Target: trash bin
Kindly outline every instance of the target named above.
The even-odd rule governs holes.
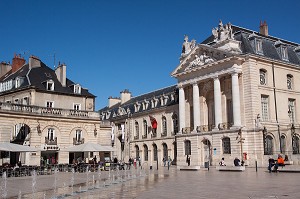
[[[204,167],[207,168],[209,168],[209,162],[208,161],[204,163]]]

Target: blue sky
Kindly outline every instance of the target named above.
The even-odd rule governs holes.
[[[56,66],[58,61],[66,63],[68,78],[88,89],[92,93],[97,96],[96,101],[96,111],[108,105],[108,96],[119,97],[121,90],[128,89],[135,96],[175,84],[176,80],[169,75],[178,66],[184,34],[188,35],[190,39],[196,39],[199,43],[210,35],[212,28],[216,27],[220,18],[225,23],[230,23],[252,30],[258,31],[260,20],[266,20],[269,27],[269,34],[293,42],[300,43],[299,31],[300,27],[299,15],[300,1],[244,1],[216,0],[212,1],[172,0],[153,0],[149,1],[135,0],[112,0],[108,1],[96,0],[82,1],[76,0],[0,0],[1,15],[0,20],[0,61],[11,61],[14,53],[21,54],[28,60],[29,55],[37,56],[50,67],[54,67],[54,60],[53,55],[55,54]]]

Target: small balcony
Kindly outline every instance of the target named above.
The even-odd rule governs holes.
[[[45,137],[45,144],[48,145],[57,145],[57,137],[52,138],[54,139],[50,139],[47,137]]]
[[[216,126],[214,125],[201,125],[196,127],[198,128],[196,129],[198,133],[201,132],[207,132],[212,131],[212,129]]]
[[[139,136],[137,134],[135,137],[134,135],[134,140],[138,140]]]
[[[142,139],[146,139],[147,138],[147,134],[143,134],[145,135],[142,135]]]
[[[84,138],[79,139],[79,140],[75,138],[73,138],[73,145],[77,145],[84,144]]]

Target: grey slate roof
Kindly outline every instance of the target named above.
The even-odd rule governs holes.
[[[265,36],[261,34],[258,32],[232,25],[233,35],[234,33],[234,39],[241,42],[241,46],[242,54],[257,54],[255,50],[255,47],[251,42],[248,36],[254,33],[258,36],[256,37],[262,40],[262,44],[263,54],[262,56],[272,59],[280,61],[288,62],[290,63],[299,65],[300,63],[300,54],[297,54],[294,50],[295,48],[299,46],[299,44],[288,41],[271,36]],[[282,59],[279,50],[274,46],[275,42],[280,40],[287,48],[288,52],[288,61]],[[211,35],[200,44],[206,44],[210,45],[214,44],[213,39],[214,41],[214,37],[215,36]]]
[[[82,96],[95,97],[94,95],[90,93],[87,89],[81,88],[81,94],[74,94],[73,88],[69,86],[75,84],[75,83],[67,78],[66,81],[66,85],[64,88],[62,85],[58,80],[54,70],[45,65],[42,61],[41,63],[41,67],[31,68],[30,70],[29,65],[30,64],[26,64],[21,68],[19,70],[12,74],[10,72],[3,77],[0,81],[3,82],[11,80],[15,80],[18,77],[22,77],[24,81],[22,83],[19,88],[12,88],[11,90],[5,91],[1,93],[0,94],[1,95],[18,90],[26,88],[33,88],[39,91],[45,92],[49,92],[46,88],[45,84],[42,83],[46,82],[46,81],[51,79],[54,83],[54,91],[50,91],[55,93],[56,92],[61,94],[72,95]]]
[[[170,106],[178,104],[177,95],[178,97],[178,90],[177,85],[174,85],[154,91],[135,97],[133,97],[128,101],[122,104],[118,103],[111,107],[105,107],[99,110],[100,114],[104,114],[108,112],[111,112],[110,117],[104,119],[113,119],[113,113],[117,114],[119,109],[123,109],[127,112],[126,113],[130,112],[131,114],[135,114],[135,107],[136,102],[140,102],[141,103],[145,100],[151,101],[151,99],[156,98],[154,97],[159,98],[164,95],[167,96],[173,94],[175,99],[171,100],[169,99],[165,105],[161,105],[159,102],[158,104],[155,108],[151,108],[151,106],[150,106],[146,109],[140,109],[137,113],[145,112],[150,110],[153,109]],[[114,117],[117,118],[124,118],[128,116],[126,115],[118,115]]]

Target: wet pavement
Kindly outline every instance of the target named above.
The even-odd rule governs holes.
[[[270,199],[274,198],[287,199],[300,199],[300,173],[268,173],[266,168],[258,168],[257,173],[255,168],[248,168],[243,172],[225,172],[217,171],[213,167],[208,171],[205,169],[197,171],[180,171],[173,167],[168,170],[167,167],[160,167],[159,170],[145,170],[133,169],[129,171],[103,171],[99,173],[93,172],[80,173],[64,172],[49,175],[37,176],[15,177],[8,178],[5,182],[0,177],[1,185],[1,190],[0,198],[36,198],[40,199],[47,198],[89,199],[108,198],[139,198],[137,199],[170,198],[186,198],[190,199],[197,198],[211,198],[216,199],[231,198],[241,199],[245,198],[252,199]],[[3,190],[5,184],[7,188]]]

